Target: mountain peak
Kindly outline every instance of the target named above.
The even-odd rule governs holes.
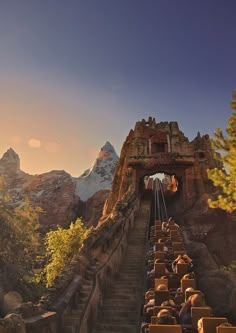
[[[19,157],[17,153],[10,147],[4,154],[2,158],[2,160],[6,159],[15,160],[19,159]]]
[[[105,145],[101,148],[104,149],[113,149],[114,151],[114,148],[112,144],[108,141],[106,141]]]
[[[102,147],[98,155],[98,159],[101,160],[106,160],[111,158],[113,159],[115,159],[113,158],[118,159],[118,157],[116,153],[114,148],[108,140],[103,147],[102,145]]]
[[[0,160],[0,165],[4,166],[8,168],[16,170],[20,169],[20,160],[18,154],[11,148],[10,148],[5,152]]]
[[[80,198],[85,201],[95,193],[99,190],[104,189],[110,189],[112,184],[113,179],[116,166],[119,159],[118,155],[116,153],[114,148],[108,140],[100,151],[97,158],[90,169],[86,170],[81,176],[76,179],[76,191]]]

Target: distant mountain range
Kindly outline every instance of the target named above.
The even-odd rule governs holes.
[[[6,151],[0,160],[0,175],[4,177],[7,189],[11,197],[11,202],[8,204],[14,207],[19,206],[27,194],[33,205],[42,207],[43,211],[40,217],[40,223],[42,230],[47,230],[58,225],[64,226],[68,224],[77,217],[85,215],[89,218],[89,214],[85,211],[87,199],[91,199],[90,202],[93,202],[92,197],[100,190],[110,190],[112,183],[116,166],[119,159],[112,145],[108,141],[100,150],[97,158],[90,169],[86,170],[80,177],[73,177],[68,173],[63,170],[55,170],[39,175],[31,175],[26,173],[20,169],[20,159],[16,152],[11,148]],[[103,191],[102,200],[105,201],[106,197]],[[100,197],[97,194],[96,198]],[[100,210],[102,209],[100,204]]]

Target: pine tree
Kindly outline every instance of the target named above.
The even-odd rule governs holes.
[[[226,135],[223,134],[222,129],[218,129],[214,132],[215,138],[211,140],[213,149],[216,151],[215,158],[221,162],[223,166],[221,169],[216,168],[214,169],[208,170],[208,176],[213,182],[213,184],[219,188],[219,193],[217,198],[212,198],[208,200],[209,206],[212,208],[220,208],[226,211],[231,213],[236,211],[236,88],[233,93],[233,99],[231,105],[233,112],[229,119],[228,125],[226,128]]]

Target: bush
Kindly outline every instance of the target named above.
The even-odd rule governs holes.
[[[49,259],[47,264],[44,269],[46,282],[46,286],[49,287],[53,285],[55,278],[59,276],[63,270],[70,262],[74,254],[79,251],[83,242],[88,236],[91,230],[84,227],[83,223],[81,218],[79,218],[73,223],[71,223],[69,228],[67,229],[60,227],[57,230],[48,232],[46,235],[45,241],[46,255]]]

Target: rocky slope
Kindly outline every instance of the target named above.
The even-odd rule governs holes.
[[[102,207],[112,183],[115,168],[118,158],[112,145],[108,141],[101,149],[96,160],[91,168],[83,173],[80,177],[75,178],[63,170],[55,170],[39,175],[31,175],[24,172],[20,169],[20,159],[16,152],[11,148],[5,152],[3,156],[0,160],[0,174],[4,179],[6,187],[11,197],[11,202],[8,204],[13,207],[19,206],[23,201],[26,195],[29,197],[33,205],[41,207],[44,210],[39,219],[41,229],[43,232],[54,228],[59,225],[66,226],[77,217],[85,217],[91,226],[97,223],[91,220],[93,218],[98,220],[101,215]],[[107,189],[101,195],[97,195],[95,200],[91,198],[99,191]],[[91,197],[89,204],[85,202]]]
[[[236,260],[236,248],[235,244],[236,226],[236,221],[234,216],[225,212],[220,209],[212,209],[208,207],[207,200],[209,196],[205,193],[199,199],[192,208],[179,218],[182,232],[188,253],[193,260],[194,266],[194,271],[196,275],[198,287],[204,292],[206,298],[207,304],[211,306],[214,310],[215,315],[222,317],[226,316],[232,324],[236,324],[235,305],[236,307],[236,281],[234,273],[226,271],[224,268]]]

